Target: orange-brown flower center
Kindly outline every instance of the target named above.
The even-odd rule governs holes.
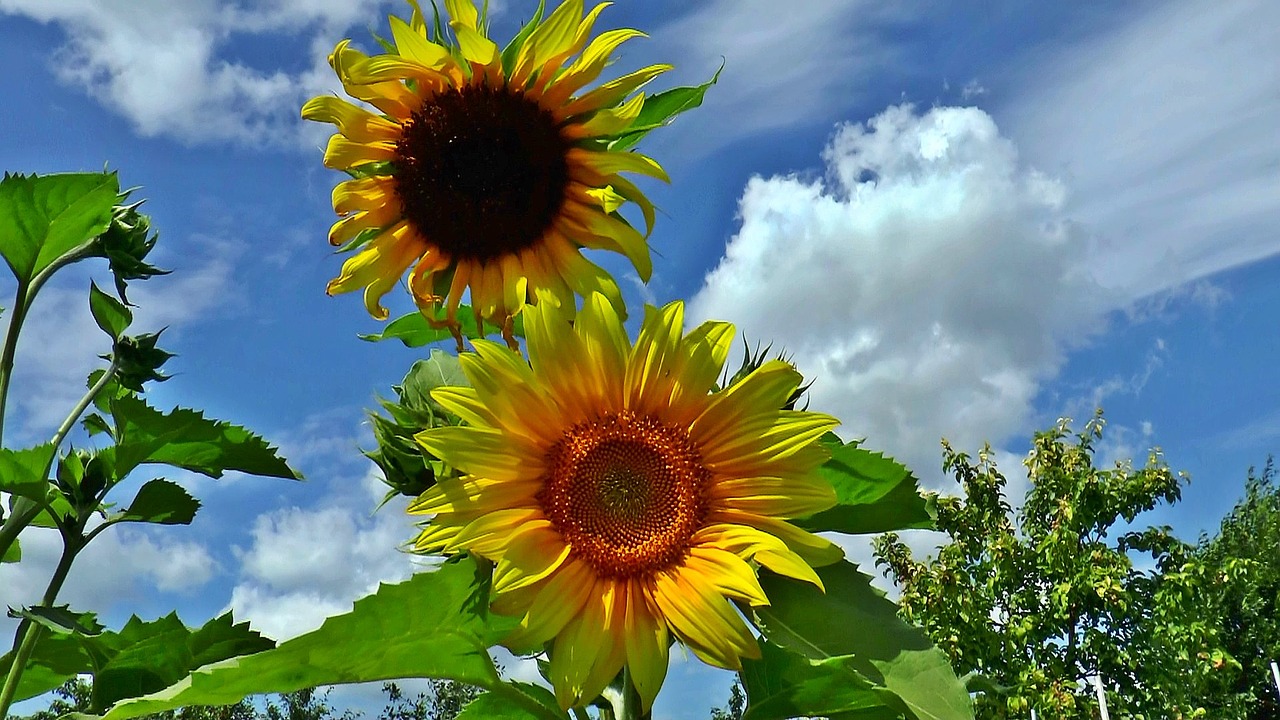
[[[681,561],[688,549],[690,539],[707,514],[703,490],[709,476],[686,430],[626,411],[576,425],[549,451],[546,484],[537,497],[544,512],[571,548],[572,553],[590,564],[603,577],[626,577],[657,571]]]
[[[422,235],[454,258],[483,262],[530,247],[539,241],[562,207],[568,180],[567,144],[551,114],[518,90],[470,85],[441,92],[428,99],[405,123],[395,151],[395,187],[406,217]]]

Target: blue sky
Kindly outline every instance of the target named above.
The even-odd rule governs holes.
[[[1100,402],[1109,417],[1108,460],[1163,446],[1169,464],[1192,475],[1181,504],[1148,516],[1190,540],[1213,528],[1239,495],[1247,469],[1280,445],[1277,315],[1280,304],[1280,53],[1266,29],[1280,25],[1280,7],[1266,0],[1072,3],[840,2],[745,0],[621,2],[603,15],[602,25],[639,27],[653,37],[625,45],[618,72],[660,61],[678,66],[659,86],[699,82],[726,64],[705,105],[641,146],[669,169],[673,184],[644,186],[662,211],[653,237],[655,278],[643,289],[622,263],[604,259],[625,285],[629,304],[687,298],[692,316],[732,320],[749,337],[785,347],[814,383],[813,406],[843,418],[842,433],[900,457],[932,488],[943,489],[938,438],[971,450],[990,440],[1016,479],[1030,433],[1064,415],[1084,420]],[[356,448],[370,446],[363,415],[422,352],[354,338],[377,328],[356,297],[327,298],[322,289],[341,264],[325,242],[334,174],[319,164],[328,126],[305,127],[296,115],[302,100],[335,87],[323,57],[344,36],[372,50],[368,33],[402,4],[369,0],[265,0],[257,3],[65,0],[0,0],[1,169],[28,172],[118,168],[124,186],[138,185],[160,234],[159,261],[176,272],[131,291],[144,326],[165,327],[174,379],[152,391],[153,403],[197,406],[266,434],[308,476],[308,482],[183,478],[207,504],[191,528],[106,533],[69,581],[65,599],[119,622],[131,609],[150,616],[176,606],[190,624],[230,607],[276,638],[305,630],[383,581],[405,577],[415,560],[395,550],[413,531],[394,506],[369,516],[380,487]],[[104,343],[84,308],[87,274],[70,273],[43,295],[19,358],[14,439],[35,442],[60,420]],[[723,700],[728,677],[682,662],[674,667],[656,716],[699,719]],[[24,540],[31,563],[3,568],[0,601],[14,605],[37,594],[56,549],[49,537]],[[495,2],[494,36],[508,38],[534,3]],[[410,308],[393,292],[392,315]]]

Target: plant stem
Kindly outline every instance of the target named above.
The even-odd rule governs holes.
[[[621,706],[618,710],[618,720],[650,720],[650,713],[642,711],[640,697],[636,689],[628,666],[624,665],[622,675]]]
[[[7,408],[7,402],[18,338],[27,313],[29,284],[20,279],[17,288],[14,305],[3,344],[3,353],[0,357],[0,443],[3,439],[3,429]]]
[[[5,718],[17,692],[19,682],[39,638],[42,627],[34,624],[25,617],[20,623],[15,634],[16,651],[11,665],[0,694],[0,718]],[[64,545],[62,554],[47,587],[41,602],[45,606],[51,606],[65,581],[74,560],[82,547],[83,522],[77,522],[71,530],[63,532]]]

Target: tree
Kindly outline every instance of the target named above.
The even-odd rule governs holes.
[[[1105,425],[1100,413],[1074,436],[1066,419],[1036,437],[1026,460],[1029,486],[1022,508],[1015,513],[1005,495],[1006,481],[985,447],[975,461],[944,442],[944,469],[958,479],[965,497],[941,499],[937,509],[937,527],[949,537],[936,555],[920,562],[896,534],[882,535],[873,544],[877,561],[902,588],[901,615],[921,625],[950,656],[958,673],[971,673],[978,718],[1025,718],[1032,707],[1044,718],[1097,718],[1097,704],[1089,679],[1099,675],[1105,680],[1112,716],[1142,718],[1230,716],[1239,703],[1228,691],[1239,667],[1223,649],[1210,595],[1216,569],[1196,559],[1194,548],[1173,537],[1168,526],[1121,533],[1144,511],[1179,500],[1184,475],[1171,472],[1157,449],[1150,452],[1145,467],[1135,470],[1127,460],[1108,469],[1094,467],[1094,456]],[[1135,566],[1135,556],[1149,556],[1150,570]]]
[[[731,688],[730,695],[725,706],[711,709],[710,720],[741,720],[746,706],[746,699],[740,679],[736,678]]]
[[[1276,484],[1274,462],[1269,458],[1260,476],[1251,468],[1247,478],[1245,495],[1222,521],[1218,534],[1211,539],[1201,538],[1199,553],[1204,562],[1218,568],[1222,581],[1218,595],[1222,632],[1226,647],[1243,668],[1233,689],[1244,695],[1246,708],[1244,717],[1254,720],[1280,718],[1280,703],[1268,663],[1280,659],[1280,550],[1280,487]]]

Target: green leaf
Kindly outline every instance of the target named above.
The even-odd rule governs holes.
[[[785,650],[767,641],[761,643],[762,658],[758,660],[744,660],[741,677],[750,702],[743,720],[779,720],[808,715],[828,716],[843,712],[860,711],[885,706],[873,683],[852,667],[853,661],[847,657],[813,660]]]
[[[0,252],[20,283],[26,283],[67,253],[105,231],[111,222],[114,206],[119,197],[118,179],[114,173],[85,173],[38,176],[11,175],[6,173],[0,184]]]
[[[882,689],[881,697],[920,720],[970,720],[973,716],[968,692],[949,665],[946,655],[932,644],[923,631],[900,620],[896,606],[870,585],[870,577],[858,571],[856,565],[843,561],[816,569],[825,586],[825,593],[812,585],[762,571],[760,581],[772,605],[753,610],[759,627],[769,640],[810,660],[821,661],[847,657],[847,665]]]
[[[27,699],[56,688],[68,679],[86,673],[94,674],[91,707],[99,711],[122,699],[160,690],[180,680],[197,667],[240,655],[261,652],[274,646],[274,642],[249,629],[247,623],[234,624],[229,613],[214,619],[194,631],[183,625],[176,615],[172,614],[147,623],[133,616],[120,631],[87,635],[77,632],[43,634],[37,644],[20,682],[16,700]],[[0,674],[7,673],[12,661],[11,654],[0,658]],[[89,627],[97,625],[91,613],[82,614],[81,623]]]
[[[650,132],[669,123],[676,115],[698,107],[702,104],[706,91],[717,82],[723,67],[723,63],[710,80],[700,85],[673,88],[653,95],[646,98],[640,112],[628,130],[609,143],[609,149],[617,151],[631,148]]]
[[[447,328],[434,328],[422,313],[415,311],[400,317],[388,323],[381,333],[357,335],[360,339],[372,342],[378,342],[391,339],[400,340],[406,347],[415,348],[442,341],[453,340],[453,336]],[[460,325],[460,332],[465,337],[473,339],[483,336],[477,331],[475,316],[470,307],[466,305],[460,305],[456,317]],[[485,321],[483,337],[501,334],[501,327]],[[523,337],[523,319],[518,314],[513,321],[513,334],[518,337]],[[434,316],[437,321],[444,321],[445,311],[443,307],[434,309]]]
[[[545,9],[545,0],[540,0],[532,17],[516,34],[501,53],[501,62],[505,76],[510,77],[514,68],[516,60],[522,47],[531,34],[537,29],[542,20]]]
[[[794,523],[812,532],[831,531],[852,534],[876,533],[909,528],[934,528],[925,497],[920,494],[916,479],[905,466],[886,456],[866,450],[852,443],[832,446],[832,457],[819,471],[835,487],[838,505]]]
[[[141,522],[163,524],[190,524],[201,504],[183,488],[174,482],[159,478],[148,481],[142,486],[127,510],[111,519],[120,522]]]
[[[467,556],[395,585],[382,585],[374,595],[359,600],[349,613],[329,618],[319,629],[287,641],[275,649],[210,665],[162,691],[117,704],[105,716],[106,720],[121,720],[185,706],[232,704],[251,694],[287,692],[315,686],[416,677],[447,678],[492,689],[502,683],[486,649],[515,627],[516,619],[488,615],[489,572]]]
[[[89,302],[91,311],[97,325],[114,340],[118,340],[133,320],[132,312],[120,301],[101,290],[91,281],[90,297]]]
[[[259,436],[239,426],[206,418],[198,411],[178,407],[166,414],[149,406],[137,396],[124,396],[111,401],[111,409],[118,431],[115,453],[117,476],[123,477],[140,463],[161,463],[218,478],[228,469],[256,475],[294,479],[301,477]]]
[[[34,447],[21,450],[0,448],[0,491],[44,503],[48,495],[50,487],[46,473],[50,465],[55,449],[51,442]]]
[[[484,692],[467,704],[454,720],[527,720],[548,717],[548,713],[555,717],[568,718],[568,714],[559,709],[553,694],[545,688],[527,683],[510,682],[505,684],[510,690],[506,692]]]
[[[11,544],[5,551],[3,557],[0,557],[0,564],[9,563],[15,563],[20,561],[22,557],[19,538],[14,538]]]
[[[16,611],[11,610],[9,614],[13,617],[26,618],[54,632],[62,634],[69,634],[73,633],[89,636],[100,634],[104,628],[97,620],[96,614],[91,612],[74,612],[66,605],[49,607],[45,606],[35,606]]]

